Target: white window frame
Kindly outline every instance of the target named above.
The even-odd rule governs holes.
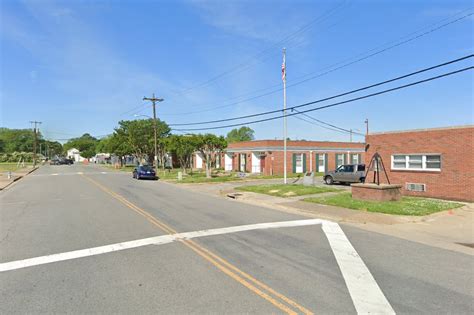
[[[440,172],[442,167],[438,168],[427,168],[426,157],[429,156],[439,156],[440,158],[440,167],[441,165],[442,154],[432,153],[427,153],[429,154],[421,153],[423,154],[417,153],[413,153],[411,154],[392,154],[391,157],[391,170],[412,171],[419,171],[436,172]],[[409,168],[409,156],[421,156],[422,158],[422,164],[421,168]],[[405,158],[405,167],[395,167],[394,162],[394,156],[404,156]]]

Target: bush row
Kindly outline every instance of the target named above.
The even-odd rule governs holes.
[[[33,160],[33,153],[29,152],[15,152],[11,153],[4,153],[0,154],[0,162],[18,162],[21,158],[21,161],[28,162],[32,162]],[[39,154],[38,158],[42,157]]]

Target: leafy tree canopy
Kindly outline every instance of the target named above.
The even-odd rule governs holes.
[[[67,142],[65,143],[63,147],[64,151],[66,151],[72,148],[75,148],[79,150],[81,155],[85,158],[89,158],[93,157],[96,153],[96,146],[99,141],[99,140],[87,133],[85,133],[80,137],[71,139]]]
[[[139,157],[154,157],[154,136],[153,119],[141,119],[137,120],[120,121],[118,126],[109,140],[107,140],[107,151],[121,156],[129,154],[138,156]],[[167,137],[170,133],[170,128],[166,123],[157,119],[157,141],[160,148],[164,145],[162,139]]]
[[[0,152],[4,153],[23,152],[33,152],[34,135],[32,129],[18,129],[0,128],[0,141],[4,144],[0,148]],[[41,139],[41,135],[42,134],[38,133],[38,138]]]
[[[235,142],[248,141],[254,140],[254,130],[249,127],[245,126],[242,127],[233,129],[227,134],[226,139],[229,143]]]
[[[217,136],[213,134],[205,134],[203,135],[196,135],[197,149],[201,154],[205,162],[206,168],[206,175],[209,179],[211,176],[211,165],[215,163],[216,153],[219,153],[225,150],[227,146],[227,140],[222,136]]]

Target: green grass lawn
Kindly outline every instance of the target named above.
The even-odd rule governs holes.
[[[15,171],[23,168],[20,164],[20,166],[21,167],[17,168],[17,163],[11,163],[8,162],[4,163],[0,163],[0,172],[2,172]],[[33,166],[32,165],[32,163],[25,163],[25,168]]]
[[[289,184],[286,185],[282,184],[271,184],[269,185],[253,185],[237,187],[236,189],[241,191],[245,191],[265,194],[274,196],[285,197],[290,197],[329,192],[340,191],[337,189],[325,187],[308,186]]]
[[[347,208],[364,211],[398,215],[421,216],[426,215],[445,210],[457,208],[463,205],[459,203],[418,197],[403,197],[398,201],[389,201],[383,202],[355,200],[351,198],[351,193],[340,193],[340,194],[324,197],[306,198],[304,201]]]
[[[212,178],[206,178],[205,170],[200,170],[189,172],[185,175],[183,174],[183,181],[177,181],[178,173],[183,171],[181,169],[177,169],[165,170],[159,169],[158,174],[157,174],[161,180],[166,180],[175,181],[178,183],[191,183],[222,182],[248,180],[274,179],[283,178],[283,175],[250,175],[248,174],[244,177],[239,177],[238,174],[240,172],[231,172],[229,173],[222,170],[217,170],[213,169]],[[126,166],[116,169],[112,165],[106,164],[100,164],[101,166],[119,171],[128,172],[132,172],[135,166]],[[288,174],[288,179],[295,179],[304,175],[302,174]],[[321,176],[323,173],[316,173],[316,176]]]

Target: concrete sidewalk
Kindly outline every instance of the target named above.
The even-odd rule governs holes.
[[[309,196],[301,196],[285,198],[249,192],[237,191],[236,187],[245,185],[278,183],[273,180],[264,180],[253,183],[232,182],[213,184],[177,184],[180,186],[201,193],[228,198],[228,195],[234,195],[236,202],[260,206],[286,212],[298,214],[314,218],[321,218],[352,225],[366,230],[446,249],[474,255],[474,204],[467,204],[460,208],[424,216],[404,216],[367,212],[301,201],[300,200]],[[344,191],[350,191],[350,186],[333,186]],[[321,196],[334,193],[318,194]]]
[[[10,186],[10,185],[39,168],[37,167],[29,167],[27,168],[22,169],[12,172],[11,171],[11,176],[12,177],[8,178],[8,173],[6,172],[0,174],[0,191]]]

